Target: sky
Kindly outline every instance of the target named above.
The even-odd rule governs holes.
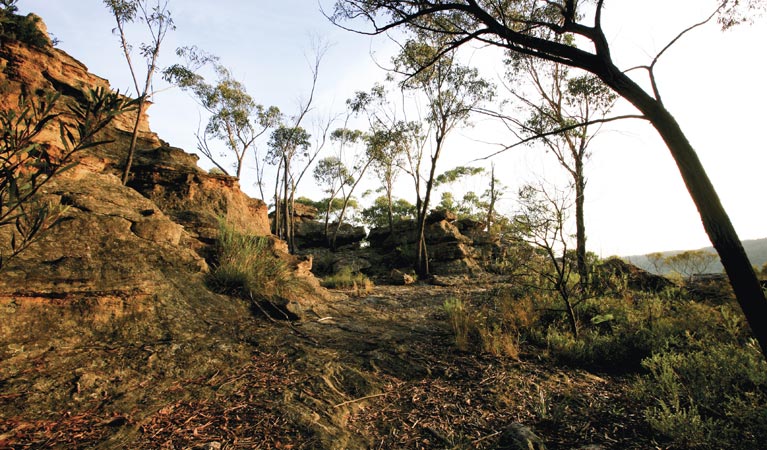
[[[218,56],[260,104],[278,106],[286,113],[294,112],[311,87],[309,66],[313,45],[318,39],[330,44],[320,68],[315,118],[343,112],[345,100],[358,90],[366,90],[386,76],[384,70],[394,46],[389,38],[357,35],[335,27],[322,15],[317,0],[171,0],[169,5],[177,28],[164,40],[160,63],[164,67],[176,63],[174,48],[195,45]],[[767,18],[760,18],[754,24],[723,33],[713,24],[697,29],[674,45],[658,63],[656,74],[665,105],[677,119],[699,155],[741,239],[767,238],[767,210],[762,201],[767,165],[767,146],[764,136],[767,96],[763,80],[767,65],[763,43],[767,41]],[[654,251],[698,248],[710,245],[699,218],[667,148],[648,124],[639,121],[623,122],[604,128],[591,147],[593,156],[587,165],[586,220],[589,249],[601,256],[645,254]],[[123,92],[133,86],[113,30],[114,20],[100,0],[20,0],[19,10],[40,15],[62,48]],[[617,66],[624,69],[646,64],[682,30],[708,16],[713,9],[712,0],[647,0],[640,2],[606,2],[604,25]],[[195,152],[195,131],[207,120],[191,96],[157,80],[155,101],[149,112],[152,129],[172,145]],[[540,148],[523,147],[512,150],[493,159],[499,179],[509,188],[500,208],[508,214],[516,210],[515,191],[522,184],[540,179],[560,179],[558,167]],[[460,165],[489,163],[475,161],[498,150],[485,142],[515,142],[499,125],[477,117],[474,127],[460,130],[451,138],[438,171]],[[484,75],[496,83],[503,70],[496,54],[482,49],[472,53],[471,62],[480,66]],[[299,194],[319,199],[321,194],[309,179],[299,189]],[[251,196],[258,194],[248,170],[246,166],[241,185]],[[473,179],[461,188],[484,192],[487,180]],[[128,38],[135,43],[145,39],[142,28],[130,28]],[[623,102],[616,107],[615,113],[635,112]],[[631,76],[646,85],[646,78],[638,70]],[[400,191],[405,192],[410,180],[402,176]],[[207,170],[213,165],[201,158],[200,165]],[[320,0],[328,8],[332,0]]]

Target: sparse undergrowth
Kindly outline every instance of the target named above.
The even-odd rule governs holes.
[[[369,294],[373,288],[373,283],[366,275],[359,273],[354,273],[349,267],[345,267],[337,273],[324,278],[321,283],[322,286],[333,289],[350,289],[353,295],[358,296]]]
[[[580,331],[578,338],[574,338],[554,297],[519,290],[505,289],[471,302],[458,298],[447,299],[444,306],[454,333],[456,346],[460,349],[517,357],[523,343],[565,365],[589,370],[636,377],[633,399],[643,407],[646,423],[673,448],[717,448],[754,449],[767,440],[767,365],[755,342],[749,339],[743,316],[734,304],[721,305],[721,298],[712,303],[681,298],[679,293],[655,295],[639,292],[625,291],[620,295],[588,299],[577,305]]]

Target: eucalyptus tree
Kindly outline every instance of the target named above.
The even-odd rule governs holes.
[[[393,197],[394,184],[403,168],[406,155],[411,153],[413,144],[413,131],[417,126],[400,118],[397,108],[389,98],[390,94],[384,85],[376,84],[369,92],[361,91],[356,92],[354,97],[347,101],[347,107],[357,116],[363,115],[367,117],[369,129],[369,140],[368,153],[371,159],[372,170],[382,184],[379,190],[384,192],[387,205],[388,226],[389,232],[393,233],[394,213],[395,207]]]
[[[128,65],[138,100],[138,107],[130,144],[122,176],[122,181],[125,185],[128,180],[138,139],[140,122],[151,93],[152,82],[156,71],[162,43],[168,31],[175,29],[171,14],[168,8],[169,0],[102,0],[115,18],[116,26],[113,32],[119,36],[121,48]],[[146,71],[143,78],[143,86],[139,81],[140,73],[134,64],[132,57],[132,47],[128,40],[126,32],[126,25],[138,21],[144,23],[149,35],[149,42],[140,44],[139,49],[140,56],[146,60]]]
[[[571,282],[573,267],[568,257],[569,234],[567,230],[568,214],[570,203],[567,192],[540,183],[523,186],[519,192],[519,213],[515,219],[524,241],[538,249],[544,256],[545,263],[541,264],[533,259],[522,264],[545,282],[542,287],[549,288],[562,300],[570,329],[574,337],[578,339],[578,323],[574,308],[580,300],[574,294]]]
[[[584,1],[570,0],[535,0],[529,1],[507,0],[336,0],[332,19],[339,24],[356,19],[367,21],[372,28],[357,31],[369,34],[381,34],[402,28],[419,33],[439,36],[443,45],[420,67],[428,67],[443,56],[466,44],[473,43],[499,48],[512,54],[525,55],[578,68],[596,76],[639,111],[638,117],[647,121],[654,127],[666,144],[678,168],[689,193],[699,212],[705,230],[718,253],[740,304],[764,354],[767,354],[767,300],[738,236],[697,154],[677,121],[665,105],[655,75],[657,63],[677,41],[695,29],[716,19],[724,30],[748,21],[765,7],[765,0],[712,0],[712,14],[707,18],[683,30],[644,66],[621,68],[614,62],[609,40],[604,30],[603,15],[605,0]],[[630,76],[640,69],[649,77],[649,87],[645,88]],[[563,40],[567,35],[574,36],[572,40]]]
[[[402,47],[402,51],[394,60],[397,71],[411,74],[400,82],[402,89],[417,92],[425,98],[427,102],[425,120],[428,127],[431,144],[428,173],[424,178],[426,182],[423,198],[418,199],[417,235],[418,243],[416,261],[416,271],[422,275],[429,275],[428,254],[425,238],[425,229],[426,219],[437,174],[437,164],[444,148],[449,134],[458,127],[467,125],[472,111],[484,102],[493,98],[494,86],[479,76],[478,70],[460,63],[455,52],[439,54],[441,44],[438,40],[429,43],[428,34],[408,41]],[[419,161],[415,174],[418,178],[422,177]]]
[[[286,241],[291,251],[295,250],[293,239],[293,213],[294,209],[293,200],[297,183],[293,168],[293,164],[299,160],[309,158],[311,146],[311,134],[300,126],[288,126],[283,124],[276,128],[272,133],[268,144],[269,148],[268,156],[272,161],[276,161],[282,173],[277,178],[275,192],[275,233]]]
[[[257,178],[262,200],[266,199],[263,192],[263,165],[260,160],[255,144],[258,139],[278,124],[281,119],[280,110],[274,106],[266,107],[256,102],[248,93],[244,84],[234,78],[230,70],[218,62],[218,58],[204,53],[193,47],[185,47],[177,49],[177,55],[185,59],[185,64],[177,64],[165,69],[163,73],[166,80],[193,94],[199,104],[210,114],[207,124],[203,132],[196,132],[198,150],[225,174],[229,175],[229,171],[224,167],[224,162],[219,158],[227,158],[227,152],[221,152],[215,156],[208,139],[222,141],[229,153],[234,155],[234,176],[240,179],[246,155],[252,151],[256,158]],[[216,79],[212,84],[203,77],[198,71],[208,65],[212,66]]]
[[[569,175],[574,193],[576,232],[576,261],[582,292],[587,288],[589,272],[587,261],[585,216],[584,211],[586,182],[585,165],[591,154],[589,147],[615,103],[618,95],[592,74],[572,75],[570,68],[562,64],[539,60],[529,57],[512,58],[513,64],[509,74],[511,78],[516,78],[521,74],[533,88],[536,97],[531,98],[512,88],[512,94],[529,112],[529,116],[522,120],[512,117],[503,117],[517,124],[525,137],[539,137],[548,151],[555,156],[559,164]],[[514,79],[514,85],[525,84],[519,79]]]
[[[299,100],[296,114],[283,119],[271,134],[268,146],[267,161],[278,166],[274,192],[275,210],[273,225],[276,234],[286,240],[291,251],[295,251],[294,235],[294,207],[296,190],[302,179],[327,143],[330,128],[335,118],[330,117],[325,121],[317,121],[316,125],[315,142],[311,142],[311,134],[307,131],[305,123],[314,107],[315,97],[321,63],[328,48],[327,44],[315,42],[313,58],[310,62],[311,86],[307,97]]]
[[[329,242],[329,223],[331,210],[336,206],[335,200],[344,187],[354,184],[354,179],[349,172],[349,170],[340,158],[336,156],[331,156],[319,160],[313,171],[313,177],[320,187],[322,187],[327,195],[327,201],[324,224],[324,233],[325,237]]]

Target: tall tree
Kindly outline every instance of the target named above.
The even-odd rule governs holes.
[[[371,158],[372,169],[382,184],[380,191],[384,191],[387,202],[389,232],[393,233],[394,213],[393,191],[395,182],[402,169],[405,155],[410,153],[414,135],[412,132],[417,126],[398,118],[397,109],[388,98],[389,94],[384,86],[377,83],[369,92],[358,91],[353,98],[347,100],[347,107],[357,116],[364,114],[367,118],[369,127],[369,138],[368,153]]]
[[[138,140],[140,122],[151,93],[150,92],[160,53],[162,43],[168,31],[175,29],[168,6],[169,0],[156,0],[152,2],[148,0],[104,0],[104,3],[113,15],[117,26],[113,31],[119,36],[121,48],[129,68],[139,102],[131,140],[123,171],[122,180],[123,184],[127,184]],[[140,73],[133,63],[132,54],[132,47],[129,43],[126,33],[126,25],[136,21],[144,22],[150,37],[149,43],[143,43],[139,46],[140,54],[146,61],[146,72],[141,86],[139,79]]]
[[[418,243],[416,261],[416,271],[421,275],[429,275],[428,254],[425,237],[426,218],[436,178],[437,164],[445,146],[448,135],[457,127],[468,124],[468,120],[472,111],[482,103],[492,98],[495,88],[479,76],[478,70],[460,64],[454,52],[440,54],[440,42],[428,43],[427,34],[418,39],[412,39],[405,43],[400,54],[394,60],[397,70],[411,74],[400,83],[403,89],[417,91],[425,97],[427,102],[427,113],[425,118],[431,137],[431,150],[428,173],[424,178],[426,182],[424,196],[418,199],[417,236]],[[421,177],[420,171],[416,170],[417,178]]]
[[[425,0],[416,2],[403,0],[336,0],[333,18],[336,23],[358,18],[369,21],[373,28],[362,32],[373,34],[386,33],[397,28],[405,28],[442,37],[444,43],[434,55],[435,59],[467,43],[478,42],[486,46],[494,46],[515,54],[527,55],[581,69],[593,74],[634,106],[657,131],[668,147],[691,197],[700,214],[704,228],[720,257],[740,304],[764,354],[767,355],[767,300],[738,236],[697,154],[677,121],[664,104],[655,75],[656,64],[669,48],[687,33],[715,19],[726,29],[748,20],[754,11],[765,7],[764,0],[718,0],[710,17],[683,30],[648,64],[640,68],[646,72],[650,80],[650,88],[646,89],[630,77],[630,70],[619,68],[613,60],[609,41],[603,27],[604,0],[591,2],[571,0],[536,0],[527,2],[486,0]],[[577,38],[567,42],[561,38],[569,34]]]
[[[226,149],[236,158],[233,166],[235,170],[234,176],[240,179],[245,158],[251,150],[256,156],[256,162],[261,164],[255,144],[258,139],[280,122],[281,114],[276,106],[266,107],[257,103],[248,93],[244,84],[233,77],[230,70],[218,62],[218,58],[204,53],[193,47],[184,47],[177,50],[177,55],[187,60],[184,64],[176,64],[163,71],[164,79],[179,86],[183,90],[191,92],[199,103],[210,115],[204,132],[197,132],[198,150],[228,176],[229,171],[224,167],[224,163],[210,147],[209,137],[224,142]],[[216,81],[210,84],[198,71],[206,65],[211,65],[216,75]],[[257,177],[262,200],[264,200],[262,181],[263,172],[257,164]],[[226,153],[221,152],[220,157],[227,158]]]
[[[324,192],[328,195],[324,223],[324,232],[325,238],[330,243],[329,224],[331,211],[336,205],[335,200],[344,187],[352,185],[354,180],[346,166],[340,158],[335,156],[320,159],[314,169],[313,174],[314,179],[320,186],[324,188]]]
[[[587,260],[585,216],[584,210],[586,182],[585,165],[590,155],[589,147],[615,103],[617,97],[614,92],[597,78],[589,74],[574,76],[566,65],[524,57],[512,58],[513,68],[509,75],[514,78],[522,73],[532,86],[539,99],[532,99],[512,89],[512,94],[530,111],[530,115],[525,121],[511,117],[507,118],[522,128],[523,135],[530,137],[540,136],[545,148],[551,152],[570,177],[575,196],[576,242],[576,264],[580,279],[579,286],[583,292],[587,289],[589,273]]]

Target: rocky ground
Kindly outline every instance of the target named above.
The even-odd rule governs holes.
[[[480,299],[491,285],[448,287],[416,286],[379,286],[367,297],[355,298],[336,293],[336,299],[315,308],[315,315],[300,323],[274,322],[262,317],[245,318],[241,323],[219,323],[219,327],[237,327],[238,345],[216,340],[215,336],[200,336],[188,342],[156,341],[122,347],[98,346],[71,348],[63,345],[5,355],[0,366],[0,448],[202,448],[409,449],[498,448],[503,431],[516,422],[524,425],[542,437],[549,449],[571,449],[597,443],[606,449],[657,448],[650,441],[640,413],[626,397],[625,390],[631,379],[559,367],[536,348],[525,348],[519,360],[456,351],[442,305],[448,296]]]

